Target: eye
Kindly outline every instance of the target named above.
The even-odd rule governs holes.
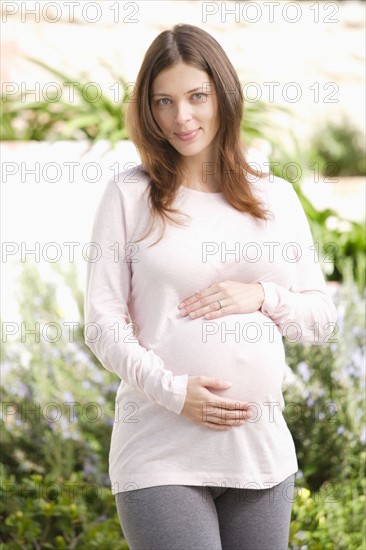
[[[162,98],[158,100],[157,99],[157,104],[160,105],[166,105],[169,103],[159,103],[162,101],[170,101],[169,98]]]
[[[193,94],[193,97],[196,96],[201,96],[201,97],[197,99],[200,101],[206,101],[207,98],[207,94],[201,93],[197,93]],[[205,97],[206,99],[204,99]]]

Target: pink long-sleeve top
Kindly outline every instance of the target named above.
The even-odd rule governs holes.
[[[142,164],[123,172],[107,183],[95,215],[92,232],[95,257],[88,262],[85,301],[85,342],[106,369],[117,374],[121,381],[116,394],[115,413],[109,457],[109,473],[112,494],[164,484],[209,485],[243,488],[268,488],[281,482],[299,469],[292,437],[283,416],[284,402],[282,391],[286,362],[283,339],[320,345],[329,337],[337,320],[337,312],[328,292],[307,219],[298,197],[291,184],[280,177],[260,178],[249,177],[253,190],[272,214],[269,221],[258,220],[233,208],[221,193],[210,193],[181,187],[173,205],[191,218],[180,218],[186,225],[177,225],[168,220],[164,235],[160,242],[148,248],[160,235],[161,225],[156,225],[149,236],[137,244],[151,218],[148,199],[149,179]],[[243,424],[226,431],[215,431],[193,422],[180,414],[185,400],[188,376],[202,375],[232,381],[232,386],[226,390],[209,389],[218,396],[251,403],[254,416]],[[226,280],[261,284],[266,297],[260,310],[247,314],[231,314],[215,319],[182,317],[177,305],[184,299],[214,283]]]

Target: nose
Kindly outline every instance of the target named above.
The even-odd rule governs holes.
[[[192,117],[189,104],[185,102],[180,102],[182,103],[177,103],[177,105],[175,113],[175,120],[177,124],[178,125],[182,125],[189,121]]]

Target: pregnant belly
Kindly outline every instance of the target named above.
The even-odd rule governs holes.
[[[258,311],[250,314],[234,314],[213,320],[183,318],[176,314],[170,321],[164,334],[152,348],[163,360],[166,368],[172,371],[174,375],[187,374],[191,376],[203,375],[232,381],[232,385],[229,389],[212,391],[217,395],[234,399],[262,402],[266,400],[282,400],[281,388],[285,366],[285,355],[282,337],[277,327],[267,316]]]

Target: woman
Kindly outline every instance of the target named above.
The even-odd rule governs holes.
[[[85,305],[86,343],[104,366],[122,379],[116,395],[116,416],[111,439],[109,471],[122,531],[131,549],[285,550],[287,546],[297,460],[294,444],[282,413],[284,406],[281,388],[286,366],[282,335],[293,341],[320,343],[330,334],[326,324],[338,319],[313,247],[312,235],[300,202],[290,183],[277,177],[257,173],[245,160],[244,146],[239,135],[244,102],[237,74],[219,43],[202,29],[189,25],[179,25],[158,35],[146,52],[128,108],[127,123],[130,137],[139,151],[142,164],[120,173],[117,180],[108,182],[95,217],[92,237],[99,255],[88,266]]]

